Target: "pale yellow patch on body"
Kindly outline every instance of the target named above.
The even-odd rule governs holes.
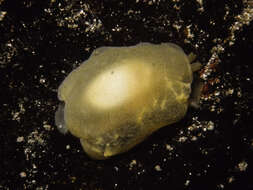
[[[129,63],[120,65],[112,69],[111,68],[98,75],[89,85],[85,91],[84,96],[83,95],[84,100],[89,102],[93,106],[100,109],[106,109],[121,105],[123,103],[137,97],[141,93],[147,89],[150,84],[151,74],[151,68],[146,65],[140,63],[136,64],[137,60],[134,60]],[[143,82],[143,77],[145,79]]]

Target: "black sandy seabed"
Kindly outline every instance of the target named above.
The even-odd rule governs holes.
[[[0,189],[7,190],[31,189],[40,190],[48,189],[89,190],[131,190],[164,189],[179,190],[183,189],[196,190],[223,190],[232,189],[249,190],[253,189],[253,134],[252,130],[253,112],[253,61],[253,2],[244,0],[82,0],[0,0]],[[54,114],[58,104],[57,89],[62,80],[75,68],[88,58],[93,50],[102,46],[125,46],[134,45],[140,42],[149,42],[153,43],[172,42],[182,47],[186,53],[193,52],[204,66],[198,74],[204,83],[199,110],[190,109],[183,120],[171,126],[161,129],[131,151],[104,161],[91,160],[83,151],[77,138],[59,133],[54,124]]]

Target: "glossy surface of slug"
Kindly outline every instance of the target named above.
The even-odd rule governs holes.
[[[179,46],[171,43],[164,43],[157,45],[146,43],[140,43],[135,46],[125,47],[104,47],[96,49],[92,54],[90,58],[70,73],[60,86],[58,90],[58,96],[59,100],[63,101],[65,106],[60,106],[56,114],[56,124],[61,127],[66,128],[75,136],[79,138],[86,153],[91,157],[95,159],[105,159],[109,157],[126,151],[142,141],[153,132],[164,126],[171,124],[178,121],[183,118],[187,110],[188,104],[188,99],[191,91],[192,75],[191,66],[187,56]]]

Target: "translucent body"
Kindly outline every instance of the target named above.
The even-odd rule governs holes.
[[[135,46],[125,47],[105,47],[99,48],[93,52],[90,58],[69,74],[60,86],[58,90],[58,98],[65,103],[65,106],[60,106],[55,116],[57,125],[64,125],[75,136],[79,138],[86,153],[93,158],[98,159],[103,159],[126,151],[142,141],[153,132],[162,127],[178,121],[185,115],[188,105],[188,99],[191,91],[192,75],[191,66],[187,57],[181,48],[174,44],[166,43],[156,45],[148,43],[141,43]]]

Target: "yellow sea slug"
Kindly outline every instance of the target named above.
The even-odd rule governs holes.
[[[59,87],[58,92],[58,97],[61,102],[55,115],[55,123],[62,132],[70,131],[74,136],[79,137],[84,150],[89,156],[95,159],[105,159],[114,155],[127,151],[143,140],[155,131],[162,127],[176,122],[183,118],[187,110],[189,104],[188,100],[191,92],[191,85],[193,78],[193,72],[197,66],[192,66],[188,57],[179,46],[171,43],[163,43],[158,45],[147,43],[141,43],[134,46],[126,47],[104,47],[96,49],[92,54],[90,58],[69,74]]]

